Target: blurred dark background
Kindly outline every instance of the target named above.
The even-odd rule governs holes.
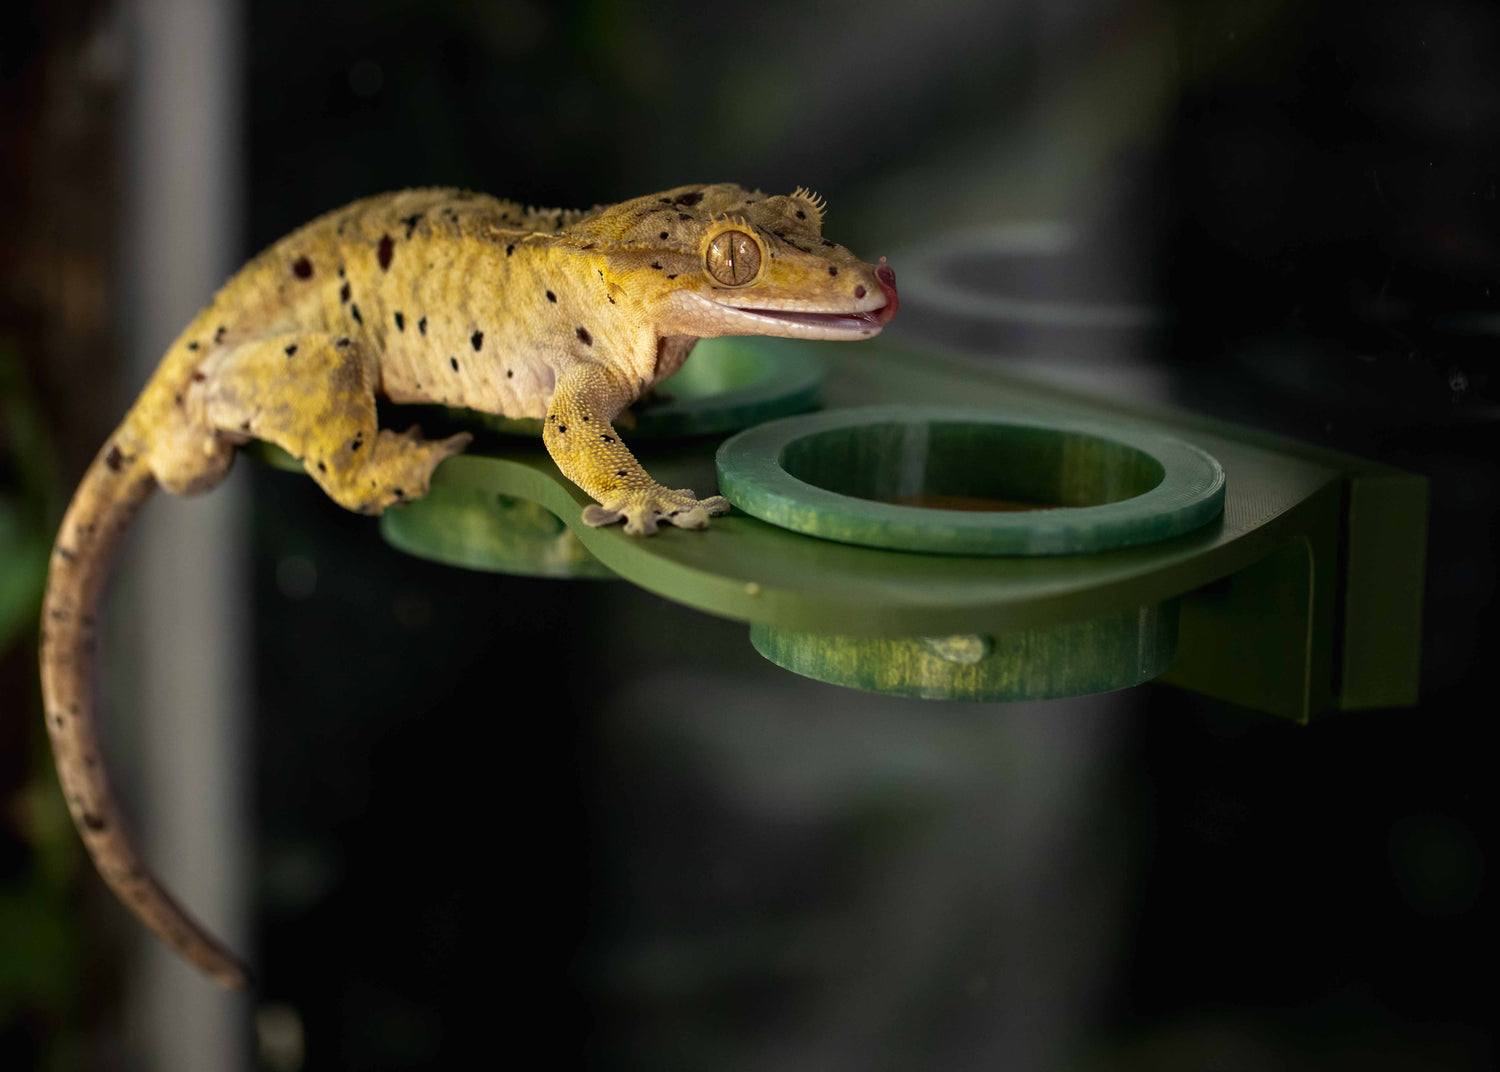
[[[19,0],[0,36],[0,1068],[450,1068],[539,1046],[544,1067],[615,1069],[1480,1069],[1493,1067],[1495,798],[1490,739],[1497,493],[1495,356],[1500,337],[1500,9],[1487,2],[1129,0],[725,5],[354,0],[204,2],[228,29],[190,59],[231,87],[208,129],[231,167],[200,182],[228,222],[209,232],[183,199],[170,245],[142,236],[136,186],[151,164],[150,27],[194,26],[191,1]],[[1423,698],[1418,708],[1328,715],[1303,728],[1160,686],[1042,705],[947,705],[869,696],[798,679],[758,659],[740,626],[687,611],[618,582],[555,582],[466,573],[401,556],[302,478],[241,462],[236,554],[249,564],[237,597],[214,609],[249,670],[223,687],[243,698],[247,827],[223,847],[246,858],[243,926],[264,986],[259,1004],[204,998],[229,1028],[194,1060],[166,1057],[189,1018],[183,1008],[132,1001],[144,941],[80,855],[46,756],[35,677],[35,608],[52,530],[72,485],[146,374],[122,337],[159,354],[176,327],[132,329],[140,248],[169,261],[213,240],[220,275],[187,280],[194,305],[251,252],[326,209],[385,188],[453,183],[537,203],[587,206],[688,182],[725,180],[827,196],[830,234],[873,260],[1023,224],[1065,225],[1064,247],[992,257],[954,287],[1148,315],[1035,327],[908,300],[891,336],[977,350],[1021,372],[1164,401],[1386,460],[1432,479]],[[105,646],[145,644],[121,610]],[[126,790],[156,775],[130,774],[130,741],[114,759]],[[175,106],[191,117],[200,103],[186,81]],[[205,508],[158,501],[157,515]]]

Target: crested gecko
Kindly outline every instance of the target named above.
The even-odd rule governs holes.
[[[824,203],[806,190],[771,197],[732,184],[686,186],[591,210],[542,209],[454,189],[414,189],[361,200],[317,219],[271,246],[232,277],[173,343],[136,401],[87,469],[61,523],[49,567],[39,647],[45,716],[68,809],[93,860],[114,893],[169,946],[227,989],[247,986],[248,969],[174,900],[148,869],[129,836],[106,777],[95,722],[94,658],[99,604],[110,563],[123,531],[157,485],[179,496],[206,492],[226,475],[238,446],[256,438],[284,447],[339,506],[370,515],[426,494],[434,467],[469,443],[467,432],[437,440],[376,427],[376,395],[401,403],[438,403],[507,416],[543,418],[543,444],[563,474],[594,499],[580,519],[591,527],[623,521],[626,534],[649,535],[662,523],[695,530],[729,508],[727,500],[659,486],[641,467],[611,425],[627,405],[681,367],[699,338],[736,334],[853,341],[876,336],[897,310],[894,274],[884,261],[869,265],[822,235]]]

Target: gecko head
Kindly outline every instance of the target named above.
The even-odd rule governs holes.
[[[874,337],[894,315],[898,304],[893,271],[883,261],[871,265],[822,235],[824,204],[819,197],[801,188],[789,195],[768,196],[729,183],[681,187],[620,204],[583,223],[616,250],[608,256],[610,278],[662,335],[705,337],[728,335],[768,335],[811,339],[856,340]]]

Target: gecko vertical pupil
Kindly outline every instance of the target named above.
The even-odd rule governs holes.
[[[709,245],[705,258],[707,271],[720,284],[728,286],[742,286],[757,278],[761,264],[760,248],[750,234],[737,230],[727,230],[714,238]]]

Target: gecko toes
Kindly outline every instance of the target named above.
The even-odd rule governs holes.
[[[600,527],[612,524],[619,520],[623,516],[620,511],[607,509],[597,504],[590,504],[582,511],[582,521],[591,527]]]
[[[720,495],[697,501],[691,489],[670,490],[657,485],[636,490],[606,505],[592,504],[584,509],[582,519],[588,525],[596,527],[624,519],[626,534],[634,536],[652,535],[664,524],[686,529],[707,528],[711,516],[728,512],[730,503]]]

